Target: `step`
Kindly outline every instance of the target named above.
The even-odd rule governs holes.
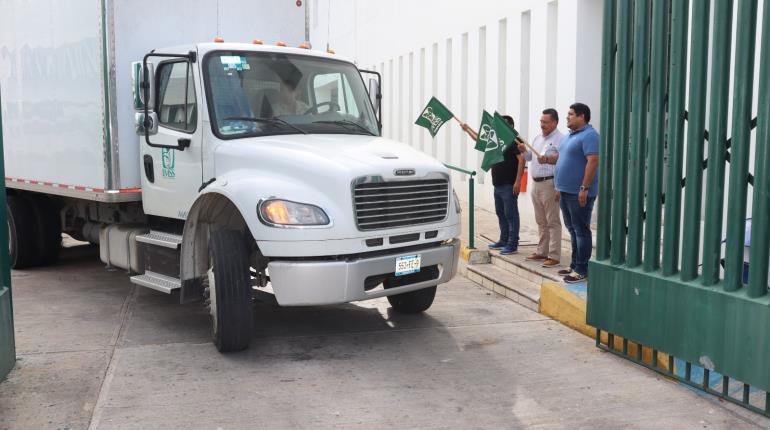
[[[558,271],[567,267],[563,264],[554,268],[544,268],[541,266],[542,262],[532,261],[526,261],[525,258],[528,253],[524,254],[502,255],[495,251],[491,251],[490,256],[492,265],[499,267],[538,285],[544,282],[549,281],[561,283],[563,277],[558,275]]]
[[[181,282],[179,279],[153,272],[148,271],[141,275],[133,276],[130,279],[132,283],[143,286],[168,294],[172,293],[173,291],[181,288]]]
[[[145,243],[168,248],[177,250],[182,242],[182,236],[176,234],[152,230],[150,232],[136,237],[137,242]]]
[[[465,266],[466,276],[472,281],[494,292],[510,299],[536,312],[539,312],[540,290],[540,285],[523,278],[495,265],[489,264],[469,264]]]
[[[569,238],[563,238],[562,241],[561,251],[562,261],[569,261],[571,257],[571,244]],[[524,252],[528,255],[536,250],[537,242],[526,242],[522,241],[519,246],[519,251],[522,252],[522,248],[524,248]],[[482,241],[478,241],[480,249],[486,249],[489,244],[496,242],[497,239],[493,238],[493,236],[488,234],[481,234]]]

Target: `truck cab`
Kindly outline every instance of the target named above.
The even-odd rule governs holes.
[[[180,290],[183,301],[202,296],[211,313],[214,342],[222,352],[247,348],[252,332],[252,295],[270,290],[280,306],[328,305],[387,296],[395,311],[422,312],[432,304],[437,285],[448,281],[456,273],[459,250],[460,208],[447,170],[439,161],[402,143],[382,138],[378,116],[380,93],[378,79],[366,84],[355,64],[336,55],[304,49],[246,43],[205,43],[154,50],[132,65],[136,130],[140,147],[141,203],[147,230],[135,235],[142,261],[131,281],[163,291]]]

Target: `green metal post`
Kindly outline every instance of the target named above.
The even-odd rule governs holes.
[[[474,217],[475,203],[474,192],[475,186],[474,174],[471,174],[468,182],[469,184],[469,249],[475,249]]]
[[[460,172],[470,176],[468,181],[469,191],[469,232],[468,247],[471,249],[475,249],[475,233],[474,222],[475,200],[475,182],[474,178],[477,173],[473,171],[454,166],[450,164],[444,163],[444,166],[452,170]]]
[[[687,41],[689,0],[673,0],[672,5],[671,30],[671,50],[669,60],[668,122],[666,159],[667,165],[665,181],[666,191],[666,199],[664,209],[663,251],[662,266],[663,275],[667,276],[676,273],[678,266],[680,235],[681,209],[681,195],[682,165],[684,142],[685,86],[687,71]]]
[[[720,267],[725,176],[725,160],[729,87],[730,80],[729,71],[731,52],[731,41],[733,0],[714,0],[714,36],[711,57],[718,60],[712,62],[709,127],[709,146],[706,188],[706,208],[704,232],[702,281],[707,287],[719,283],[719,271]]]
[[[684,215],[685,222],[683,226],[681,277],[682,281],[689,281],[695,279],[698,275],[701,224],[701,211],[703,171],[702,164],[704,149],[704,141],[706,102],[706,92],[708,65],[708,53],[710,14],[710,0],[705,0],[698,3],[697,7],[693,7],[692,18],[688,112],[687,151]]]
[[[629,165],[628,176],[630,180],[628,220],[628,247],[626,263],[628,267],[637,267],[641,262],[642,258],[644,194],[645,174],[645,160],[647,133],[647,104],[648,100],[647,81],[650,73],[649,66],[649,4],[645,1],[635,1],[633,49],[632,94],[632,107],[630,131]]]
[[[763,9],[760,64],[760,79],[758,85],[758,117],[756,137],[757,144],[755,156],[753,204],[751,213],[766,217],[770,211],[770,149],[767,144],[770,140],[770,2],[766,1]],[[751,268],[749,272],[748,293],[749,297],[757,297],[767,294],[768,276],[768,262],[770,258],[770,223],[765,221],[752,223],[750,255]]]
[[[648,160],[648,177],[646,193],[646,211],[644,248],[644,262],[643,266],[645,271],[653,271],[659,267],[661,224],[661,203],[663,168],[663,153],[665,142],[665,121],[666,73],[668,33],[668,20],[669,4],[668,0],[654,0],[652,8],[652,40],[651,53],[652,61],[651,68],[650,103],[650,130]]]
[[[11,282],[8,229],[4,165],[2,110],[1,93],[0,96],[0,179],[0,226],[0,380],[4,379],[15,363],[15,345],[13,319],[13,311],[11,291]]]
[[[732,143],[731,150],[727,215],[725,267],[725,275],[724,290],[735,291],[742,287],[743,258],[745,218],[746,218],[749,163],[753,86],[756,31],[757,0],[740,0],[738,4],[737,27],[737,36],[735,57],[732,122]],[[762,142],[759,146],[764,146],[768,142]]]
[[[603,9],[602,75],[601,86],[601,96],[600,131],[601,137],[599,176],[599,186],[597,238],[596,253],[598,261],[609,258],[610,252],[610,230],[612,191],[612,170],[611,172],[613,126],[612,121],[614,109],[613,105],[614,101],[613,92],[614,85],[616,4],[615,0],[604,0]]]
[[[632,10],[630,0],[619,0],[617,18],[617,59],[615,79],[614,131],[613,140],[613,175],[612,180],[613,196],[611,214],[611,264],[622,264],[625,260],[626,223],[627,205],[627,176],[628,154],[628,128],[629,110],[628,93],[631,70],[631,60],[630,55],[632,48],[631,32]]]

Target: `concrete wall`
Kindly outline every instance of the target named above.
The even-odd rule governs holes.
[[[441,100],[459,117],[471,124],[478,124],[483,110],[504,112],[513,116],[521,133],[530,140],[538,133],[540,112],[546,107],[554,107],[560,112],[562,133],[567,131],[564,119],[569,105],[576,100],[587,103],[596,113],[593,121],[598,128],[601,43],[601,0],[481,0],[473,2],[450,2],[434,0],[415,2],[397,0],[385,2],[342,0],[312,0],[309,5],[311,43],[315,49],[333,48],[337,53],[355,59],[359,67],[377,70],[383,74],[383,135],[409,143],[447,163],[480,171],[476,191],[478,205],[494,210],[490,176],[480,170],[481,153],[473,150],[473,143],[454,122],[444,126],[435,139],[413,123],[429,98],[434,95]],[[530,197],[524,194],[519,202],[524,225],[535,226]],[[455,174],[457,192],[463,196],[468,193],[464,175]]]

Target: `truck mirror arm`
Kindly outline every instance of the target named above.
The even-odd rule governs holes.
[[[147,66],[147,61],[149,57],[179,58],[183,58],[187,60],[188,64],[196,62],[197,54],[195,51],[190,51],[186,54],[179,54],[157,53],[153,50],[143,57],[142,67],[143,81],[141,85],[145,100],[149,100],[149,92],[150,88],[149,79],[149,74]],[[149,131],[152,125],[149,116],[149,112],[148,103],[145,102],[143,107],[144,113],[144,134],[147,145],[156,148],[167,148],[176,149],[181,151],[190,146],[191,142],[190,138],[179,138],[177,146],[171,145],[154,144],[150,140],[149,136]]]

